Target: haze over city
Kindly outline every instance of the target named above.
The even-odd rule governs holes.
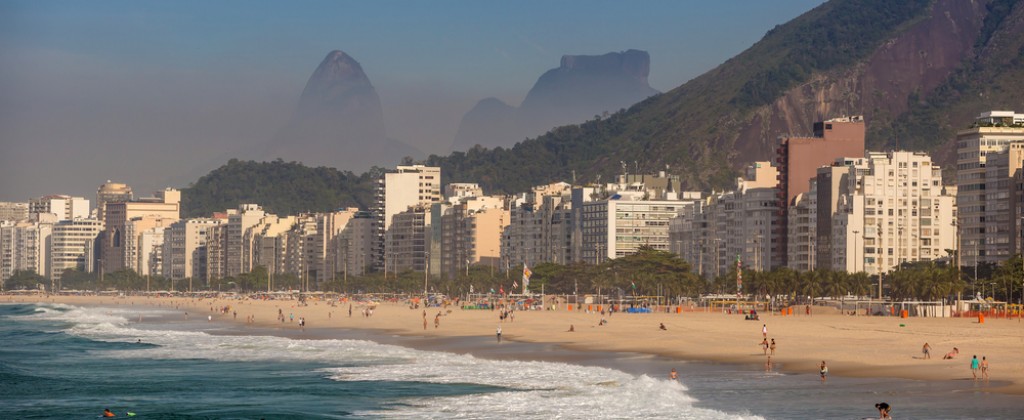
[[[818,5],[820,0],[775,3],[743,2],[524,2],[506,3],[438,2],[304,2],[298,7],[288,2],[3,2],[0,9],[0,118],[0,200],[21,200],[45,194],[91,195],[107,179],[130,183],[141,193],[168,186],[182,187],[249,148],[267,141],[286,124],[311,73],[330,50],[343,50],[360,63],[380,96],[387,136],[410,144],[428,154],[448,154],[461,117],[479,100],[493,96],[515,107],[542,73],[558,66],[560,57],[567,54],[597,55],[630,49],[646,50],[651,56],[649,85],[665,93],[717,65],[756,42],[768,30]]]

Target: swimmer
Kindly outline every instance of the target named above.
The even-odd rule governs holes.
[[[875,408],[879,410],[880,418],[883,419],[891,419],[889,413],[891,409],[890,405],[885,402],[875,403]]]
[[[102,416],[103,417],[115,417],[115,414],[108,409],[104,409]]]
[[[671,381],[672,380],[678,380],[678,374],[676,369],[674,368],[672,368],[669,375]]]

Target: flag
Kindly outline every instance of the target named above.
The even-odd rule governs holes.
[[[636,287],[635,282],[633,281],[631,281],[632,290],[633,288],[635,291]]]
[[[492,294],[496,292],[495,291],[492,287],[490,290],[491,295]]]
[[[514,280],[513,279],[512,289],[514,289],[518,287],[518,283]]]
[[[504,288],[503,290],[503,286],[499,286],[499,290],[500,294],[504,295],[505,293]]]
[[[474,289],[473,285],[470,285],[470,290],[469,290],[471,294],[474,293]]]
[[[523,270],[523,274],[522,278],[523,282],[523,289],[524,291],[528,288],[532,272],[524,262]]]

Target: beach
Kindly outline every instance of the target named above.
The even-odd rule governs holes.
[[[86,306],[142,306],[175,310],[183,317],[217,323],[231,323],[286,332],[291,336],[315,338],[333,330],[369,330],[402,336],[430,338],[436,348],[459,353],[459,338],[484,337],[496,341],[496,328],[501,327],[503,341],[549,344],[583,352],[623,352],[644,354],[682,361],[698,361],[763,366],[767,359],[761,346],[763,328],[767,328],[767,338],[777,343],[772,370],[788,374],[817,374],[820,362],[827,361],[830,376],[864,378],[897,378],[928,381],[956,381],[968,389],[1017,395],[1024,394],[1024,360],[1018,356],[1024,345],[1024,324],[1015,319],[987,319],[981,324],[977,318],[910,318],[844,315],[822,307],[813,307],[813,313],[786,316],[762,313],[759,320],[745,320],[742,315],[693,311],[639,314],[569,311],[564,305],[552,310],[514,312],[514,319],[500,320],[498,310],[466,310],[455,307],[410,309],[406,303],[376,303],[371,316],[364,316],[365,303],[350,303],[311,301],[306,307],[293,300],[242,300],[181,298],[78,296],[3,296],[3,302],[47,302]],[[970,361],[973,356],[986,357],[990,364],[991,382],[973,382]],[[958,357],[948,361],[942,357],[954,347],[960,348]],[[926,342],[932,347],[930,360],[923,359],[922,347]],[[529,352],[503,356],[530,361]],[[305,319],[305,329],[299,328],[299,318]],[[284,323],[278,320],[279,313],[285,317]],[[607,323],[599,326],[602,317]]]

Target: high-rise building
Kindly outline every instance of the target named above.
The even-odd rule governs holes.
[[[357,275],[364,275],[370,268],[377,220],[371,212],[362,211],[355,213],[340,235],[336,238],[338,251],[337,256],[338,260],[336,265],[347,279],[348,274]]]
[[[75,219],[73,220],[63,220],[53,225],[50,244],[48,265],[50,279],[57,283],[59,291],[61,276],[66,269],[75,269],[85,271],[96,269],[95,261],[98,256],[96,250],[96,242],[97,238],[103,230],[103,222],[92,219]]]
[[[0,221],[9,221],[13,222],[28,219],[29,217],[29,204],[26,202],[0,202]]]
[[[579,201],[590,200],[590,194],[582,191],[593,191],[592,188],[574,190],[570,184],[562,182],[533,187],[530,193],[523,194],[512,200],[509,205],[509,221],[502,236],[502,251],[500,267],[506,269],[521,267],[524,263],[532,266],[544,262],[566,264],[578,260],[572,255],[573,233],[575,227],[572,222],[574,216],[573,209],[573,197],[579,196]]]
[[[947,250],[956,250],[956,194],[941,185],[941,167],[933,165],[927,153],[902,152],[868,152],[866,158],[846,167],[849,175],[844,177],[837,210],[832,214],[830,269],[852,272],[865,272],[872,274],[893,270],[903,263],[947,257]],[[826,216],[819,209],[818,220]]]
[[[442,202],[441,185],[441,171],[439,167],[428,167],[420,165],[398,166],[396,171],[387,173],[379,180],[376,195],[376,206],[374,210],[377,217],[377,236],[375,244],[375,268],[384,269],[385,259],[395,259],[386,248],[386,243],[394,243],[392,239],[387,238],[395,215],[406,212],[411,208],[429,209],[430,205]]]
[[[155,227],[168,227],[179,219],[180,209],[180,194],[178,190],[168,188],[156,193],[156,197],[141,199],[137,201],[108,201],[105,205],[105,228],[101,238],[101,258],[104,270],[109,273],[125,269],[138,270],[138,237],[142,232]]]
[[[89,201],[81,197],[73,197],[65,195],[49,195],[29,200],[29,211],[30,215],[44,215],[51,214],[55,216],[57,221],[66,220],[83,219],[89,217]],[[39,216],[34,217],[39,220]]]
[[[202,284],[207,284],[206,273],[206,251],[207,235],[210,228],[221,223],[224,219],[199,218],[180,220],[173,223],[165,231],[162,274],[169,279],[178,280],[189,278],[197,280]]]
[[[133,196],[131,188],[127,185],[122,183],[118,183],[107,180],[107,182],[100,186],[97,191],[96,214],[96,220],[105,221],[106,207],[106,203],[125,202],[132,201]]]
[[[745,176],[737,179],[735,191],[714,193],[703,199],[697,194],[684,196],[685,201],[676,207],[680,219],[671,224],[678,231],[672,236],[686,242],[671,245],[673,249],[683,250],[680,256],[695,266],[701,275],[711,277],[723,275],[735,266],[737,257],[744,268],[766,271],[785,265],[781,249],[785,247],[776,228],[780,223],[781,216],[776,205],[776,187],[777,169],[768,162],[755,162],[746,169]],[[692,232],[682,232],[677,229],[689,228]]]
[[[7,281],[16,271],[31,271],[43,276],[48,276],[46,256],[52,230],[52,223],[25,220],[21,220],[17,222],[0,221],[0,282]]]
[[[501,240],[505,229],[509,224],[509,212],[505,209],[504,199],[500,197],[475,197],[463,198],[443,212],[440,225],[442,231],[440,249],[441,255],[439,272],[449,278],[455,278],[457,274],[474,264],[484,264],[501,270]]]
[[[1016,223],[1016,217],[999,217],[995,215],[996,209],[989,206],[989,197],[996,198],[987,191],[990,176],[995,176],[994,183],[1009,182],[1014,173],[996,173],[989,171],[986,164],[990,156],[1007,151],[1013,143],[1024,142],[1024,114],[1018,114],[1011,111],[989,111],[980,114],[971,127],[957,132],[957,197],[958,223],[961,238],[960,245],[961,264],[970,266],[982,262],[997,262],[1007,256],[1009,240],[1008,233],[1017,231],[1012,224],[1000,228],[989,223],[987,218],[996,217],[1007,223]],[[1011,170],[1008,162],[1005,171]],[[997,232],[988,232],[994,228]]]
[[[780,137],[776,155],[776,165],[778,169],[778,207],[783,212],[781,222],[777,227],[777,235],[784,243],[788,243],[788,211],[796,196],[808,192],[808,181],[816,176],[817,168],[831,164],[837,158],[850,156],[855,157],[863,156],[865,151],[865,124],[862,116],[839,118],[813,123],[813,135],[809,137],[791,136]],[[788,250],[782,250],[783,261],[788,261]]]

